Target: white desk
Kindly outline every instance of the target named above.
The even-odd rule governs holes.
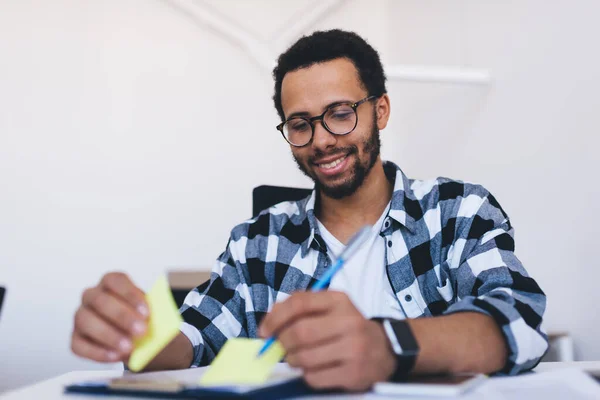
[[[53,400],[94,400],[95,396],[72,394],[63,394],[64,386],[72,383],[89,380],[117,377],[122,375],[122,371],[75,371],[13,391],[5,393],[4,395],[0,396],[0,400],[32,400],[36,399]],[[551,362],[541,363],[534,371],[542,372],[568,368],[575,368],[587,371],[600,371],[600,361],[594,361],[590,362]],[[364,400],[373,399],[382,400],[384,397],[368,394],[360,394],[356,395],[337,395],[332,397],[339,399],[360,399]],[[130,400],[134,398],[130,397],[111,396],[109,397],[103,397],[109,400]],[[320,395],[319,399],[331,399],[332,396],[324,397]],[[317,399],[317,397],[304,397],[301,399]]]

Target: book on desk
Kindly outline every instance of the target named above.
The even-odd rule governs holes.
[[[183,399],[199,399],[208,398],[231,399],[281,399],[331,392],[316,391],[310,388],[301,377],[301,372],[289,367],[285,364],[280,364],[266,383],[258,385],[236,385],[206,386],[199,383],[200,379],[207,369],[206,367],[177,371],[165,371],[135,374],[126,372],[123,377],[105,380],[80,382],[65,386],[65,393],[72,393],[106,395]]]

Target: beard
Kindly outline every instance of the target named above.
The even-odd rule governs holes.
[[[351,168],[350,177],[340,183],[332,185],[324,183],[293,154],[294,159],[299,169],[314,182],[316,189],[332,199],[341,199],[352,195],[363,183],[366,177],[374,165],[380,154],[381,145],[379,131],[377,124],[373,123],[370,136],[361,143],[362,153],[366,156],[366,160],[361,160],[359,156],[359,149],[357,145],[334,149],[333,151],[325,153],[319,150],[307,160],[307,164],[312,164],[312,160],[337,154],[350,156],[357,155],[357,161]]]

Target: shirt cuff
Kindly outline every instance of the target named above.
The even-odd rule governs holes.
[[[445,315],[461,312],[478,312],[492,317],[499,327],[508,349],[508,355],[505,366],[499,371],[500,374],[513,375],[532,369],[538,364],[548,348],[547,339],[543,333],[528,326],[515,308],[508,304],[498,299],[483,296],[478,298],[471,297],[465,298],[449,307],[444,313]]]
[[[180,330],[188,339],[193,347],[194,354],[192,363],[191,367],[195,367],[199,365],[201,360],[202,352],[204,341],[200,332],[197,328],[190,324],[186,322],[182,322],[180,326]]]

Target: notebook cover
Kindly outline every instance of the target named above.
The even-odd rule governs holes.
[[[113,395],[137,397],[171,399],[220,399],[224,400],[229,399],[271,400],[327,393],[332,393],[329,391],[316,391],[312,389],[300,378],[275,385],[261,388],[242,393],[220,389],[201,387],[185,388],[178,391],[171,392],[167,391],[143,390],[116,389],[108,386],[107,382],[84,382],[67,386],[65,388],[65,393],[93,394],[98,395]]]

